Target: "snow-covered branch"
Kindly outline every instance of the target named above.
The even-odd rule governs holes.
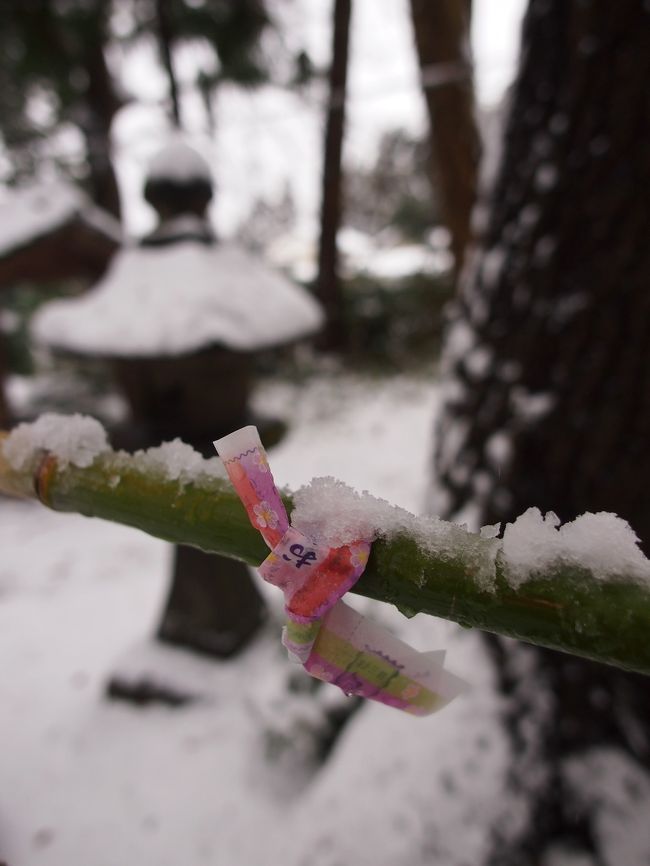
[[[529,510],[497,537],[498,527],[485,527],[479,535],[436,518],[420,518],[366,494],[360,495],[334,479],[319,479],[285,499],[293,524],[308,534],[316,534],[333,545],[364,537],[374,541],[367,569],[354,592],[396,605],[406,616],[420,612],[645,673],[650,673],[650,563],[639,550],[635,535],[625,522],[610,514],[585,515],[560,528],[556,517]],[[251,525],[217,458],[205,460],[180,440],[133,455],[111,451],[101,425],[89,418],[44,416],[33,425],[22,425],[10,434],[0,434],[0,493],[36,498],[55,510],[77,512],[129,525],[172,542],[190,545],[258,565],[268,553],[263,541]]]

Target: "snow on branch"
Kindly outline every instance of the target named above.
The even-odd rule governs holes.
[[[374,541],[367,570],[353,591],[396,605],[406,616],[421,612],[645,673],[650,673],[650,563],[638,548],[638,539],[627,523],[611,513],[586,514],[561,527],[557,516],[530,509],[499,534],[499,527],[484,527],[480,534],[434,517],[419,517],[329,478],[318,479],[285,499],[294,525],[307,535],[316,534],[334,547],[363,536]],[[0,436],[0,492],[36,498],[55,510],[78,512],[134,526],[156,536],[259,565],[267,552],[216,459],[205,460],[180,440],[133,455],[110,450],[102,427],[90,418],[49,415]]]

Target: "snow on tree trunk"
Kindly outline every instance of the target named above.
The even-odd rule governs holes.
[[[565,521],[584,511],[613,511],[626,518],[650,550],[650,465],[646,459],[650,435],[650,205],[648,201],[650,114],[648,91],[650,6],[641,2],[532,0],[525,23],[522,63],[514,89],[501,169],[493,192],[480,250],[469,264],[448,332],[445,364],[448,378],[436,460],[446,494],[447,515],[470,515],[483,524],[509,520],[530,506],[554,511]],[[514,839],[497,830],[494,864],[539,864],[567,847],[585,853],[599,864],[637,863],[650,856],[650,838],[642,821],[634,833],[621,833],[644,786],[632,781],[616,800],[613,765],[622,762],[630,781],[650,766],[650,694],[647,680],[541,650],[515,648],[492,642],[504,691],[511,696],[508,720],[517,756],[512,782],[528,797],[529,817],[525,830]],[[618,817],[607,806],[617,801]]]

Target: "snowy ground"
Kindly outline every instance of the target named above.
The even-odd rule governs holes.
[[[315,865],[476,864],[492,823],[506,807],[500,798],[507,748],[494,720],[498,705],[490,690],[491,674],[475,635],[423,616],[408,621],[378,604],[374,610],[419,649],[448,645],[450,667],[473,682],[473,689],[440,714],[420,721],[380,706],[364,706],[348,725],[326,765],[317,770],[308,761],[309,728],[318,725],[319,704],[285,691],[290,670],[279,645],[276,621],[236,662],[210,663],[178,651],[158,649],[148,641],[165,589],[170,550],[166,544],[125,528],[72,515],[55,514],[34,504],[0,502],[0,685],[0,858],[12,866],[66,866],[90,862],[98,866],[196,864],[243,866],[278,863]],[[416,511],[425,491],[436,391],[429,383],[400,377],[390,381],[347,378],[268,387],[259,396],[260,407],[284,411],[294,419],[293,431],[271,457],[277,481],[295,486],[317,474],[331,474]],[[206,696],[203,702],[184,709],[137,708],[104,700],[103,687],[112,670],[132,664],[162,666],[173,679],[194,684]]]

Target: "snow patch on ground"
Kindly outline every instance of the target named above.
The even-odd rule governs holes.
[[[604,853],[607,863],[619,866],[637,866],[648,861],[648,803],[650,799],[650,779],[636,762],[619,750],[600,748],[585,756],[568,761],[564,768],[564,776],[579,802],[595,810],[595,833],[600,851]]]

